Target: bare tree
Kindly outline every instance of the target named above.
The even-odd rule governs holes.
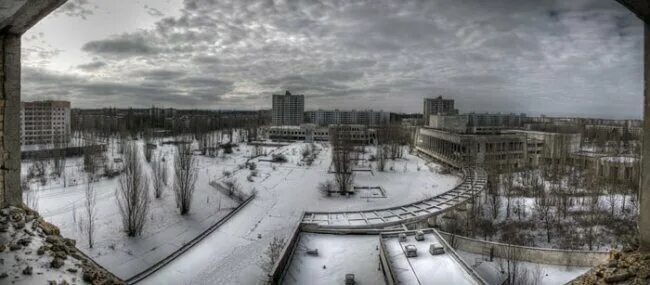
[[[163,173],[164,175],[163,168],[166,165],[162,161],[161,156],[157,159],[152,161],[151,165],[152,171],[151,179],[153,184],[154,193],[154,197],[157,199],[161,197],[164,189],[164,180]]]
[[[385,171],[386,165],[386,156],[387,158],[386,151],[386,146],[384,145],[377,145],[376,150],[376,158],[377,162],[376,166],[378,171],[382,172]]]
[[[93,180],[90,173],[89,176],[88,182],[85,189],[85,198],[84,202],[85,206],[86,219],[84,221],[84,229],[88,239],[88,244],[89,248],[93,248],[94,242],[95,223],[96,211],[96,193]]]
[[[174,183],[174,189],[177,207],[179,208],[181,216],[187,214],[190,210],[197,177],[196,166],[196,162],[191,152],[189,145],[185,144],[182,144],[178,146],[174,163],[175,176]]]
[[[352,163],[352,153],[354,149],[349,132],[345,130],[343,126],[337,126],[330,129],[330,140],[332,144],[332,162],[334,166],[335,177],[335,181],[339,189],[339,192],[343,194],[348,192],[353,182]]]
[[[146,129],[143,133],[144,146],[144,150],[145,158],[147,162],[151,162],[153,154],[153,150],[155,146],[152,139],[153,139],[152,129]]]
[[[120,210],[124,229],[128,236],[139,236],[142,232],[146,219],[147,214],[149,209],[150,199],[148,188],[148,181],[144,175],[141,158],[138,154],[138,148],[133,143],[125,146],[123,163],[124,167],[123,173],[120,177],[119,182],[119,186],[116,190],[117,203]]]
[[[276,262],[278,261],[281,256],[282,251],[286,243],[285,238],[274,237],[272,241],[269,244],[269,245],[264,252],[263,260],[261,266],[263,270],[267,273],[271,271]]]
[[[553,223],[554,219],[554,214],[552,210],[552,203],[550,198],[547,194],[543,193],[535,199],[535,203],[534,207],[539,219],[543,221],[546,232],[547,242],[551,243],[551,227]]]

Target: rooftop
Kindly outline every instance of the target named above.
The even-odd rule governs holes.
[[[375,235],[343,235],[306,233],[302,232],[300,236],[282,283],[287,284],[344,284],[346,274],[355,274],[355,281],[359,284],[384,284],[384,278],[379,267],[379,238]],[[318,255],[308,255],[306,251],[318,249]]]
[[[398,233],[384,234],[381,237],[381,245],[392,273],[395,281],[399,284],[436,284],[444,280],[445,284],[482,284],[480,278],[466,266],[463,265],[461,260],[456,255],[456,253],[446,247],[444,253],[440,254],[434,255],[429,252],[429,248],[431,244],[445,244],[443,240],[435,233],[432,230],[424,231],[424,239],[420,241],[415,240],[415,232],[406,232],[406,241],[401,241]],[[406,252],[406,247],[412,245],[417,248],[417,256],[413,257],[407,257]]]

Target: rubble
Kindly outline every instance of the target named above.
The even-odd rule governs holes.
[[[574,285],[599,284],[646,284],[650,283],[650,254],[633,251],[622,252],[612,251],[607,263],[595,267],[583,275],[568,283]]]
[[[75,284],[82,280],[92,284],[125,284],[121,280],[92,261],[76,248],[76,240],[60,237],[60,230],[55,226],[43,220],[37,212],[25,207],[9,207],[0,210],[0,256],[3,272],[0,272],[0,279],[8,279],[19,284]],[[36,251],[36,255],[31,253]]]

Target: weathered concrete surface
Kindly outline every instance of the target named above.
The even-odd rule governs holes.
[[[20,120],[19,116],[21,95],[20,96],[21,85],[21,38],[22,34],[55,9],[67,1],[65,0],[5,0],[0,3],[0,208],[9,205],[19,205],[22,200],[22,193],[20,187]]]
[[[635,14],[642,20],[646,23],[646,20],[650,18],[650,3],[646,0],[617,0],[617,1]]]
[[[20,79],[21,71],[20,56],[21,52],[20,47],[20,35],[15,34],[5,33],[0,36],[2,37],[3,67],[1,72],[4,79],[2,83],[2,93],[3,97],[0,103],[0,108],[3,114],[2,125],[2,145],[0,148],[2,157],[2,162],[0,166],[2,170],[0,176],[3,181],[4,194],[6,204],[13,205],[18,205],[22,199],[22,193],[20,187],[20,121],[19,117],[20,107]]]
[[[27,3],[27,0],[2,0],[4,1],[0,1],[0,27],[4,27],[6,22],[12,21],[12,18],[21,7],[26,3]]]
[[[639,193],[639,216],[637,225],[639,233],[639,242],[640,250],[645,252],[650,251],[650,158],[650,129],[650,35],[650,28],[649,24],[650,16],[650,2],[647,0],[616,0],[621,4],[631,11],[645,23],[644,30],[644,107],[643,140],[640,182]]]
[[[650,86],[648,86],[650,83],[650,26],[646,22],[644,29],[644,79],[644,111],[642,155],[641,164],[641,179],[639,191],[639,216],[638,221],[639,239],[640,251],[650,251]]]

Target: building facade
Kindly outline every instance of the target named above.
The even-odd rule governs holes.
[[[70,102],[66,101],[35,101],[33,102],[21,102],[20,120],[21,122],[21,145],[54,144],[64,144],[69,141],[70,133]]]
[[[425,125],[428,121],[430,115],[445,114],[450,115],[454,115],[458,114],[458,110],[454,108],[455,101],[452,99],[444,99],[440,96],[436,98],[425,98],[424,101],[423,116],[424,114]]]
[[[303,124],[299,126],[272,126],[267,130],[268,138],[275,141],[303,141],[307,142],[324,141],[329,141],[330,139],[331,130],[335,130],[339,133],[342,133],[355,144],[371,144],[375,142],[377,137],[375,129],[371,129],[364,125],[344,124],[334,124],[327,126],[319,126],[312,124]]]
[[[293,95],[288,91],[283,95],[273,94],[272,101],[272,124],[276,126],[286,125],[291,126],[297,126],[303,123],[304,113],[304,107],[305,103],[304,99],[304,95]]]
[[[312,111],[306,111],[304,114],[304,122],[314,124],[320,126],[327,126],[333,124],[353,124],[371,126],[375,126],[388,124],[390,120],[390,115],[388,112],[369,110],[356,111],[356,110],[347,111],[333,110],[316,110]]]

